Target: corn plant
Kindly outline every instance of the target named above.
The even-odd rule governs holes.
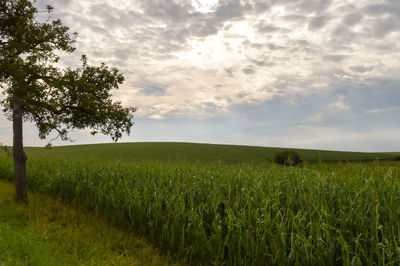
[[[76,204],[109,218],[115,225],[141,232],[162,249],[189,264],[240,265],[327,265],[350,264],[360,265],[381,264],[398,265],[400,261],[400,207],[400,186],[399,165],[395,163],[331,164],[322,163],[291,168],[274,165],[243,164],[239,165],[221,165],[198,163],[123,162],[102,160],[47,159],[29,159],[27,171],[29,188]],[[0,156],[0,177],[12,180],[12,161],[8,158]]]

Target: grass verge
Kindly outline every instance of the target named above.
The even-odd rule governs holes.
[[[112,227],[104,219],[74,208],[48,196],[36,193],[29,193],[29,206],[23,206],[15,203],[13,199],[15,194],[13,185],[0,179],[0,265],[136,265],[171,265],[171,260],[158,254],[158,250],[153,247],[140,238],[132,234]]]

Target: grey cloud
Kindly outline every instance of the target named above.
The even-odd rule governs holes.
[[[75,26],[79,25],[80,26],[75,29],[79,30],[79,28],[87,30],[89,29],[95,33],[96,33],[103,37],[108,37],[106,38],[112,37],[110,30],[103,26],[101,22],[99,23],[94,23],[94,20],[91,18],[68,14],[63,12],[60,12],[56,14],[61,17],[62,17],[66,24],[71,24]],[[82,31],[80,31],[80,34],[82,34]]]
[[[340,43],[341,45],[345,45],[350,43],[355,39],[356,35],[352,30],[347,27],[340,25],[332,32],[331,36],[331,40],[336,43]]]
[[[255,65],[260,67],[265,66],[265,61],[253,60],[250,61],[253,62]]]
[[[188,29],[185,27],[178,26],[174,28],[168,28],[159,32],[159,35],[161,32],[163,39],[168,40],[174,41],[180,43],[184,42],[189,33]]]
[[[188,36],[192,35],[195,36],[200,37],[204,37],[216,34],[221,28],[223,25],[215,20],[215,18],[211,16],[205,16],[205,17],[197,19],[195,19],[190,22],[190,26],[188,29]]]
[[[278,135],[280,130],[284,130],[288,126],[293,126],[303,124],[307,119],[310,116],[320,109],[321,105],[324,104],[324,99],[316,101],[306,98],[298,98],[294,104],[289,104],[285,97],[276,96],[271,99],[256,105],[244,103],[231,106],[231,112],[235,114],[240,114],[246,122],[242,125],[250,126],[262,122],[266,122],[269,127],[267,131],[271,134],[276,130]]]
[[[400,80],[371,79],[367,83],[358,85],[354,85],[348,90],[347,94],[347,98],[351,106],[358,112],[364,112],[373,109],[378,109],[392,107],[398,107],[400,102]]]
[[[294,14],[288,14],[290,15],[286,15],[282,17],[283,20],[291,22],[301,23],[307,21],[307,17],[302,15]]]
[[[353,26],[357,24],[362,20],[363,16],[361,13],[354,12],[356,13],[347,14],[343,19],[343,23],[348,26]]]
[[[370,72],[369,71],[373,70],[373,67],[356,66],[355,66],[349,68],[352,69],[350,70],[360,73]]]
[[[286,47],[278,45],[272,43],[268,43],[270,44],[267,44],[270,50],[279,50],[286,49]]]
[[[105,27],[101,26],[95,25],[91,23],[86,22],[85,24],[95,33],[99,34],[100,35],[111,37],[112,35],[110,33]]]
[[[132,25],[141,25],[150,23],[151,21],[143,16],[140,12],[133,10],[124,10],[113,7],[108,4],[104,3],[101,4],[97,3],[91,5],[88,12],[90,16],[86,17],[93,23],[93,19],[97,19],[102,22],[102,26],[108,29],[108,30],[118,28],[128,28]]]
[[[273,51],[276,50],[280,50],[287,49],[287,47],[279,45],[272,43],[260,43],[252,42],[247,39],[246,39],[242,41],[242,44],[245,49],[250,48],[257,49],[259,50],[264,48],[268,48]]]
[[[200,105],[202,109],[206,109],[214,113],[220,109],[220,108],[215,102],[207,101],[206,102],[202,102]]]
[[[244,91],[239,91],[241,92],[235,93],[234,97],[239,98],[239,99],[244,98],[249,95],[248,93]]]
[[[390,33],[394,31],[399,31],[400,29],[400,15],[399,17],[393,16],[389,16],[389,17],[382,19],[376,20],[375,22],[374,29],[374,33],[376,37],[383,37]]]
[[[261,33],[268,33],[277,32],[282,30],[282,28],[274,25],[275,24],[266,24],[265,22],[261,22],[256,25],[257,30]]]
[[[281,6],[297,4],[303,0],[270,0],[270,2],[272,6],[277,5],[281,5]]]
[[[321,53],[320,50],[321,50],[319,46],[310,42],[309,41],[300,39],[301,40],[289,40],[287,44],[288,47],[290,47],[290,52],[295,53],[305,53],[303,54],[314,56]]]
[[[147,95],[149,95],[162,96],[166,94],[166,90],[168,86],[152,82],[146,79],[142,79],[131,84],[134,86],[141,89],[140,92],[141,93]]]
[[[368,15],[377,16],[378,16],[391,13],[397,16],[400,16],[400,2],[397,0],[388,0],[382,3],[376,3],[368,5],[363,9]]]
[[[254,12],[257,14],[264,13],[264,12],[269,10],[270,8],[270,3],[267,2],[269,1],[260,0],[262,1],[258,1],[254,3]]]
[[[166,19],[172,21],[178,21],[187,18],[190,14],[191,9],[190,5],[185,5],[181,6],[173,1],[163,0],[146,0],[142,2],[144,11],[146,14],[157,19]]]
[[[325,26],[328,22],[330,18],[326,15],[321,15],[323,16],[317,16],[312,18],[308,26],[308,29],[311,30],[317,30]]]
[[[252,66],[249,66],[247,67],[243,69],[242,68],[242,72],[246,74],[247,75],[251,75],[255,73],[255,71]]]
[[[73,0],[65,0],[61,1],[57,1],[54,3],[56,6],[61,8],[62,7],[64,8],[70,5],[72,1]]]
[[[346,3],[343,3],[334,9],[336,10],[332,11],[336,14],[348,14],[356,12],[359,8],[352,4],[349,4],[348,2],[344,2]]]
[[[219,4],[215,13],[216,16],[218,20],[222,20],[223,21],[228,20],[234,18],[241,17],[243,14],[243,8],[241,4],[240,0],[220,0]]]
[[[122,61],[128,60],[130,56],[134,53],[135,49],[135,48],[131,46],[129,47],[123,48],[119,48],[114,51],[114,54],[116,58]]]
[[[294,9],[303,13],[320,13],[324,11],[329,8],[332,2],[332,0],[303,0],[294,5]]]
[[[233,77],[233,69],[231,68],[225,68],[224,70],[228,75],[229,77]]]
[[[389,52],[396,53],[400,54],[400,43],[390,42],[386,41],[382,41],[372,44],[371,47],[372,47],[380,52],[388,53]]]
[[[324,60],[326,60],[334,62],[340,62],[346,59],[347,57],[346,55],[334,54],[327,54],[323,56]]]
[[[54,13],[58,13],[58,11],[68,7],[71,4],[72,0],[55,1],[51,1],[39,0],[38,1],[34,1],[34,5],[38,8],[39,11],[44,11],[37,14],[38,18],[42,19],[43,18],[44,20],[48,18],[47,7],[49,5],[53,7],[54,8],[53,11]]]

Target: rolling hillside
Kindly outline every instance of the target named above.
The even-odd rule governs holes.
[[[186,143],[158,142],[140,142],[136,143],[124,143],[102,144],[80,145],[61,146],[50,149],[35,147],[26,147],[27,156],[42,157],[55,157],[94,158],[125,160],[135,160],[139,161],[146,160],[167,161],[212,162],[221,161],[225,163],[244,163],[252,162],[257,163],[270,162],[273,158],[276,152],[282,150],[282,148],[275,148],[251,146]],[[387,153],[374,153],[346,152],[319,150],[296,149],[303,157],[306,161],[318,161],[318,157],[325,161],[329,162],[344,161],[369,161],[378,159],[381,160],[391,160],[396,155]]]

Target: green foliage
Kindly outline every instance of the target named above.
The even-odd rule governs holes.
[[[39,138],[45,138],[51,131],[57,131],[59,137],[64,140],[68,139],[67,133],[74,128],[90,128],[93,134],[99,133],[110,135],[115,142],[122,136],[122,132],[130,133],[132,125],[132,115],[136,108],[123,108],[120,102],[112,101],[110,91],[118,88],[124,78],[117,68],[110,68],[103,64],[97,67],[89,66],[85,55],[82,56],[82,67],[76,69],[66,68],[58,68],[54,66],[59,60],[58,51],[72,53],[75,49],[76,33],[70,34],[68,27],[62,25],[61,20],[52,20],[51,16],[44,22],[39,22],[36,17],[39,12],[32,1],[24,0],[2,0],[0,4],[0,87],[5,97],[0,103],[11,120],[14,104],[21,103],[24,119],[35,123],[39,131]],[[51,13],[54,9],[47,5],[47,12]]]
[[[30,194],[30,204],[22,207],[13,201],[15,191],[11,183],[0,180],[0,265],[7,265],[168,265],[169,261],[165,258],[159,256],[158,252],[141,238],[127,232],[110,227],[101,217],[97,217],[77,208],[74,209],[67,205],[46,195]]]
[[[400,215],[398,191],[400,184],[400,170],[397,164],[384,162],[364,164],[318,164],[301,167],[285,167],[254,165],[218,165],[197,163],[123,162],[100,160],[32,159],[28,161],[29,188],[52,195],[66,201],[78,204],[109,219],[118,226],[135,229],[143,233],[164,250],[168,250],[190,265],[196,264],[257,265],[273,264],[282,265],[342,265],[399,264],[400,256],[398,247],[400,233],[398,223]],[[0,162],[0,177],[12,180],[12,161],[4,157]]]
[[[0,148],[7,156],[11,156],[12,155],[8,147],[6,147],[8,146],[1,143],[0,144]]]
[[[392,159],[394,161],[400,161],[400,155],[397,156]]]
[[[303,161],[300,154],[296,151],[292,150],[284,150],[276,153],[274,158],[274,162],[278,164],[289,166],[297,165],[303,162]]]

